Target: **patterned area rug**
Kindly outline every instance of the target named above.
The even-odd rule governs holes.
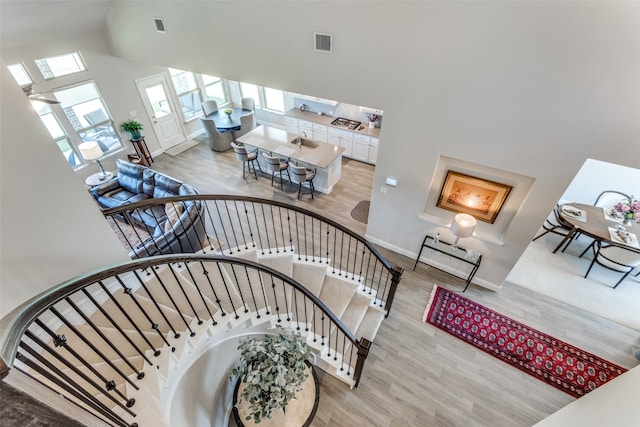
[[[627,371],[626,369],[520,323],[464,297],[435,285],[424,315],[424,320],[476,347],[525,372],[575,397],[580,397]]]
[[[369,210],[370,206],[370,201],[360,201],[351,212],[352,218],[362,223],[368,223]]]

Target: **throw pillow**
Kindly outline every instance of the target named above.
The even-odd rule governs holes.
[[[184,211],[184,206],[180,203],[167,203],[165,206],[165,211],[167,218],[164,227],[165,233],[168,233],[178,221],[180,216]]]

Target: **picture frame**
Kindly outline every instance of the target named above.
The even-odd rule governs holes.
[[[459,213],[467,213],[479,220],[493,224],[512,188],[512,186],[450,170],[448,170],[437,203],[437,207]]]

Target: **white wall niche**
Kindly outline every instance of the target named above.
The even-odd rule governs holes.
[[[498,246],[504,245],[503,237],[511,223],[518,213],[533,186],[535,179],[530,177],[499,169],[445,156],[439,156],[429,188],[425,205],[419,217],[424,220],[442,227],[449,227],[456,213],[436,206],[448,169],[468,175],[512,186],[512,188],[505,201],[493,224],[479,220],[473,235],[477,239]]]

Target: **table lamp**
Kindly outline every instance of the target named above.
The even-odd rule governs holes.
[[[453,244],[452,249],[453,250],[457,249],[457,245],[460,238],[466,238],[471,237],[475,228],[477,224],[476,219],[472,216],[468,214],[460,213],[455,216],[452,223],[450,227],[451,232],[456,236],[456,238]]]
[[[99,177],[99,180],[104,180],[107,178],[107,174],[100,161],[99,160],[104,154],[102,150],[99,146],[97,142],[93,141],[88,141],[80,144],[78,147],[80,151],[83,158],[88,161],[95,160],[99,166],[103,175]]]

